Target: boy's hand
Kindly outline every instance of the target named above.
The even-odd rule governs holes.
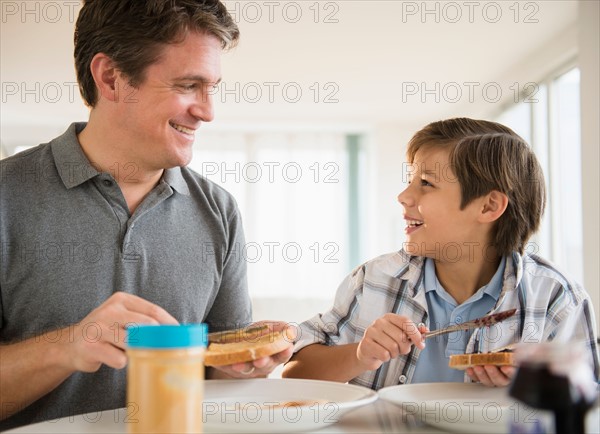
[[[466,370],[467,373],[473,381],[483,384],[489,387],[503,387],[508,385],[515,374],[517,368],[513,366],[501,366],[501,367],[490,365],[484,366],[475,366]]]
[[[425,344],[421,334],[429,329],[423,326],[418,327],[412,320],[405,316],[387,313],[372,323],[366,330],[364,335],[357,348],[357,358],[359,362],[365,370],[373,370],[378,368],[384,363],[401,355],[409,353],[413,344],[420,349],[424,348]]]

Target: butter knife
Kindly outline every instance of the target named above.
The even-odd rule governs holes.
[[[263,334],[270,329],[266,323],[262,325],[250,326],[245,328],[215,332],[208,334],[208,339],[209,343],[229,343],[239,341],[245,338],[255,337]]]
[[[424,339],[456,331],[473,329],[475,328],[488,327],[504,320],[514,315],[517,309],[508,310],[485,316],[469,321],[428,332],[422,334]]]

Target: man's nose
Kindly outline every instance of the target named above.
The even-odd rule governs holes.
[[[214,119],[214,115],[213,92],[206,90],[208,91],[199,92],[196,97],[191,108],[190,109],[190,113],[196,118],[201,120],[205,122],[209,122]]]

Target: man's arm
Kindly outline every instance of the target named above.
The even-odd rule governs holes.
[[[64,344],[56,340],[57,334],[64,340],[64,336],[69,334],[68,328],[39,336],[16,344],[0,346],[0,406],[0,421],[21,410],[58,386],[74,372],[69,366],[61,349]]]
[[[79,324],[55,331],[15,344],[0,346],[0,421],[21,410],[54,389],[76,371],[95,372],[104,364],[116,369],[123,369],[128,361],[125,354],[125,327],[134,324],[178,324],[177,320],[160,307],[134,295],[118,292],[83,319]],[[87,339],[86,330],[90,324],[94,324],[94,337]]]

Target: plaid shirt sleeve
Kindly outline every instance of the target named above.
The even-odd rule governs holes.
[[[499,311],[517,308],[517,313],[514,317],[488,328],[478,329],[467,346],[466,352],[485,352],[514,343],[539,343],[547,341],[557,341],[565,344],[565,348],[580,345],[585,348],[585,357],[597,381],[599,372],[599,363],[596,326],[594,312],[589,295],[581,286],[566,276],[551,263],[535,255],[520,256],[515,252],[511,261],[507,261],[502,293],[493,311]]]
[[[318,314],[300,324],[300,334],[298,339],[295,343],[294,351],[296,352],[305,347],[312,344],[339,345],[356,342],[357,331],[360,327],[357,323],[362,295],[365,269],[365,265],[361,265],[352,271],[342,282],[338,288],[332,308],[323,314]],[[362,338],[362,332],[358,339]]]
[[[342,283],[338,288],[332,308],[323,314],[319,314],[300,324],[300,335],[295,345],[295,353],[310,344],[341,345],[360,342],[367,327],[384,314],[392,312],[410,317],[417,323],[422,321],[425,308],[414,300],[416,282],[420,278],[422,261],[418,259],[413,261],[409,256],[401,252],[395,252],[374,259],[356,268]],[[385,363],[377,370],[365,372],[350,382],[377,390],[387,385],[398,384],[401,377],[406,379],[414,369],[418,354],[414,351],[408,355],[402,356]]]

